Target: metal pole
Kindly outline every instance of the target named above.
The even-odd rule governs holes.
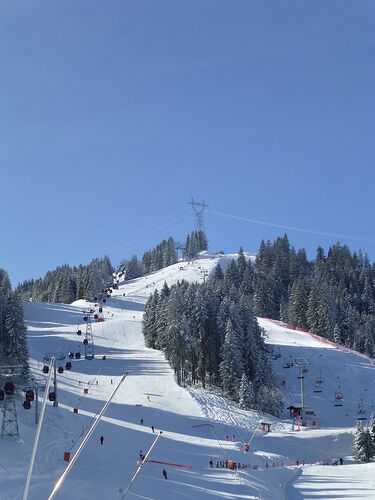
[[[302,367],[300,367],[300,371],[301,387],[301,399],[302,413],[301,418],[302,422],[302,426],[306,426],[305,411],[304,391],[304,368]]]
[[[126,372],[122,377],[112,393],[110,397],[105,404],[100,412],[95,419],[92,425],[84,439],[62,475],[61,476],[56,483],[48,499],[48,500],[52,500],[55,496],[59,489],[62,485],[68,474],[75,463],[79,456],[95,429],[117,391],[127,375]]]
[[[160,431],[159,435],[156,437],[153,443],[142,461],[138,467],[129,484],[126,489],[123,493],[121,497],[121,500],[123,500],[124,499],[132,484],[135,480],[141,469],[143,465],[146,461],[152,450],[161,436],[162,435],[162,431]]]
[[[38,411],[38,404],[39,406],[38,397],[38,386],[36,386],[35,389],[35,423],[37,426],[39,418]]]
[[[51,380],[52,372],[52,365],[55,364],[55,359],[56,358],[52,357],[50,362],[49,373],[44,397],[42,406],[41,413],[37,428],[33,446],[27,477],[23,496],[23,500],[27,500],[28,496],[29,489],[35,458],[37,448],[39,440],[42,425],[47,401],[47,397]]]
[[[57,390],[57,379],[56,362],[54,365],[54,385],[55,399],[53,403],[54,408],[55,407],[58,407]]]

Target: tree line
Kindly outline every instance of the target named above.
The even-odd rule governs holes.
[[[203,284],[181,281],[169,288],[166,283],[160,292],[156,290],[147,301],[143,321],[143,330],[146,346],[162,350],[174,370],[178,383],[183,385],[187,383],[221,387],[225,395],[237,402],[245,409],[255,408],[278,416],[281,410],[281,398],[276,388],[274,375],[268,351],[263,338],[263,331],[259,326],[252,310],[249,293],[249,282],[253,272],[252,265],[241,252],[237,262],[232,261],[225,273],[218,264],[210,280]]]
[[[23,315],[23,305],[21,296],[12,290],[8,274],[4,270],[0,268],[0,367],[11,365],[21,365],[22,369],[21,376],[23,380],[27,380],[29,371],[28,354],[28,350],[26,336],[26,328]]]
[[[30,299],[41,302],[64,303],[68,304],[79,299],[95,300],[107,286],[113,282],[113,268],[108,255],[102,259],[96,258],[88,265],[81,265],[73,267],[67,265],[59,266],[55,270],[47,272],[43,278],[26,280],[17,286],[16,291],[24,301]]]
[[[272,243],[262,241],[254,264],[251,297],[255,315],[281,320],[294,325],[311,329],[314,333],[373,357],[374,351],[375,319],[375,266],[369,262],[368,257],[360,252],[351,252],[347,246],[337,243],[330,247],[327,254],[319,247],[314,261],[308,261],[304,248],[295,252],[286,235],[277,239]]]
[[[126,280],[134,279],[159,270],[174,264],[178,261],[177,242],[170,236],[167,240],[164,240],[151,250],[145,252],[140,260],[135,254],[129,259],[124,259],[119,266],[119,270],[124,271]],[[208,249],[207,237],[203,231],[194,231],[187,236],[185,244],[183,246],[183,256],[186,260],[190,260],[196,258],[199,252]]]

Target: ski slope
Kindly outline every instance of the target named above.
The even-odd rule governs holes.
[[[75,452],[96,413],[100,410],[124,372],[128,374],[101,422],[57,495],[56,499],[121,499],[119,489],[127,486],[136,469],[140,450],[146,452],[160,430],[164,432],[149,459],[178,465],[163,465],[151,462],[145,465],[126,498],[161,499],[260,498],[270,500],[315,498],[374,498],[367,476],[373,465],[314,466],[307,463],[343,457],[351,455],[358,403],[362,398],[368,417],[375,403],[370,388],[375,376],[372,360],[339,349],[305,332],[299,332],[266,319],[259,319],[271,348],[281,356],[273,362],[285,405],[299,404],[298,369],[284,367],[284,358],[308,358],[310,362],[305,381],[307,407],[315,412],[316,428],[293,428],[288,410],[279,419],[256,412],[245,412],[216,392],[180,387],[175,383],[173,373],[162,353],[145,347],[141,330],[143,308],[149,294],[166,282],[169,286],[181,279],[202,281],[202,270],[212,271],[218,262],[225,268],[233,256],[207,256],[190,264],[182,262],[144,277],[121,284],[104,306],[105,322],[92,324],[95,341],[95,360],[73,360],[72,370],[58,375],[58,409],[48,403],[29,496],[33,500],[46,499],[66,466],[63,457],[65,451]],[[83,352],[82,338],[76,335],[77,327],[83,328],[83,311],[92,305],[82,300],[71,305],[27,303],[25,307],[32,371],[38,380],[46,379],[41,371],[44,354],[54,352]],[[21,439],[17,442],[3,440],[0,444],[0,500],[21,499],[35,429],[33,409],[23,410],[20,399],[18,406]],[[247,468],[237,472],[209,466],[209,461],[234,460],[257,468]],[[334,394],[340,384],[344,397],[342,407],[334,407]],[[272,432],[267,434],[259,429],[259,421],[270,421]],[[314,381],[318,376],[324,379],[321,393],[314,393]],[[252,439],[249,454],[242,453],[242,444]],[[162,475],[163,466],[168,471],[168,481]],[[356,482],[351,484],[351,473],[355,473]],[[296,460],[306,465],[296,467]]]

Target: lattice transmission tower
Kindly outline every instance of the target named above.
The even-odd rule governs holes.
[[[16,407],[16,389],[14,384],[14,380],[20,377],[22,370],[22,365],[16,365],[14,366],[4,366],[0,368],[0,374],[1,386],[5,380],[4,389],[1,393],[2,405],[1,404],[2,416],[2,421],[0,438],[4,438],[19,439],[19,428]]]
[[[208,206],[205,202],[206,201],[200,202],[195,201],[192,196],[190,203],[189,201],[188,204],[192,206],[195,218],[195,223],[196,229],[199,233],[199,231],[204,231],[204,210],[209,207]]]

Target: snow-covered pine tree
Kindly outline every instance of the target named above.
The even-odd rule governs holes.
[[[227,324],[225,336],[225,341],[221,351],[222,356],[222,360],[219,366],[219,370],[222,383],[223,390],[226,395],[236,401],[238,401],[240,381],[242,376],[243,366],[240,351],[237,344],[236,337],[237,333],[233,327],[232,321],[229,319]]]
[[[29,367],[28,349],[26,335],[26,327],[24,322],[23,309],[23,304],[19,296],[12,292],[8,304],[5,325],[7,331],[6,336],[6,341],[2,348],[2,352],[7,363],[12,364],[18,364],[22,365],[22,378],[26,381],[28,377]]]
[[[374,456],[375,451],[371,433],[370,434],[370,429],[365,427],[359,422],[357,425],[356,433],[354,439],[354,457],[358,460],[365,463],[369,462]]]
[[[243,373],[240,386],[239,393],[239,405],[242,409],[246,410],[250,410],[254,405],[255,399],[255,395],[253,386],[251,381],[249,381],[245,373]]]

